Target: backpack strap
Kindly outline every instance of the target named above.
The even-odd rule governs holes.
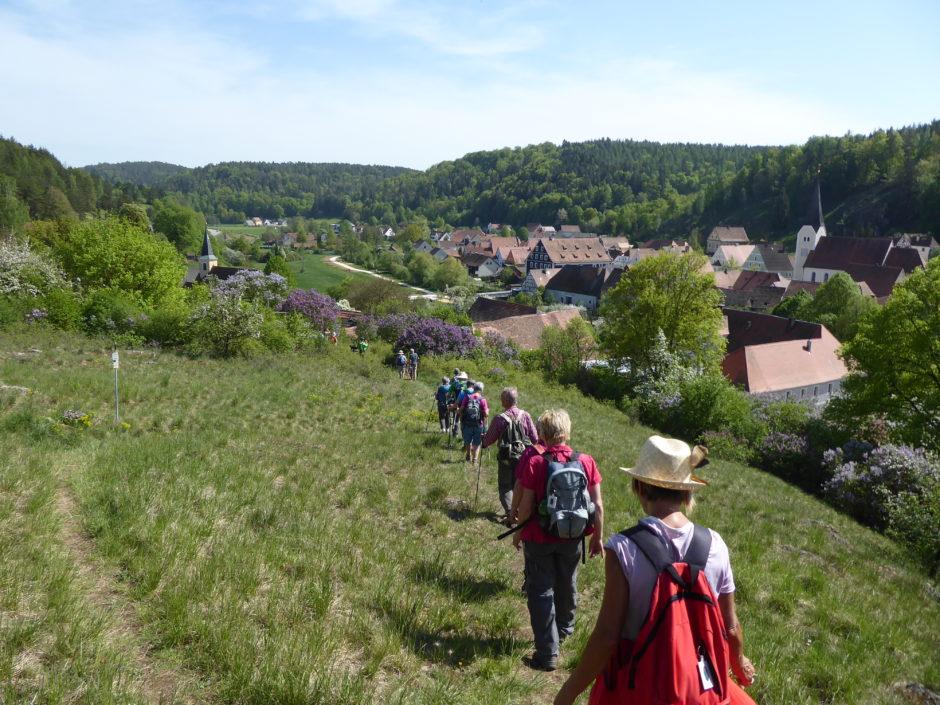
[[[671,551],[661,536],[644,524],[639,523],[635,526],[620,533],[632,540],[653,566],[657,575],[664,570],[668,571],[673,580],[679,585],[687,589],[697,581],[698,573],[704,570],[708,557],[712,540],[710,531],[701,525],[693,524],[693,533],[691,543],[683,559],[679,561],[673,561]],[[688,584],[682,580],[674,566],[674,562],[686,562],[690,567],[690,580]]]

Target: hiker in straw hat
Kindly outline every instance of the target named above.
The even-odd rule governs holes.
[[[606,572],[604,596],[596,624],[578,665],[556,696],[554,705],[569,705],[591,682],[595,683],[590,700],[591,705],[610,702],[632,703],[634,691],[628,690],[626,677],[617,678],[617,671],[625,664],[621,656],[631,654],[632,646],[645,622],[658,576],[656,569],[634,540],[621,533],[612,535],[606,543]],[[692,544],[695,525],[687,518],[694,504],[693,493],[708,484],[692,473],[707,464],[707,449],[701,445],[691,449],[684,441],[653,436],[644,443],[634,468],[621,468],[632,480],[632,489],[646,515],[631,532],[651,532],[667,549],[673,561],[682,561]],[[707,532],[711,539],[703,572],[712,593],[716,596],[727,635],[730,667],[741,686],[748,686],[756,676],[754,666],[743,654],[743,636],[735,611],[734,595],[735,587],[727,545],[715,531],[698,527],[700,533]],[[730,704],[754,702],[729,679]]]

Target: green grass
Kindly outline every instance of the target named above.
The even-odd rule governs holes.
[[[353,272],[336,267],[328,263],[325,259],[334,255],[310,254],[305,254],[302,261],[290,261],[288,265],[296,276],[296,284],[298,288],[307,289],[313,288],[321,292],[330,287],[340,283],[348,277],[354,280],[365,279],[372,279],[370,275]],[[302,264],[304,271],[300,272]]]
[[[27,386],[32,394],[0,396],[0,453],[3,458],[0,527],[6,568],[0,590],[0,702],[147,702],[149,667],[176,676],[179,697],[223,703],[520,703],[549,702],[566,673],[536,674],[519,664],[531,640],[521,585],[521,561],[508,542],[495,542],[497,503],[493,457],[485,461],[478,507],[461,508],[449,500],[473,503],[476,475],[434,430],[424,432],[436,379],[455,362],[427,360],[418,383],[401,382],[380,362],[386,351],[375,345],[363,359],[338,345],[320,354],[227,362],[192,360],[170,354],[122,356],[122,416],[130,428],[114,427],[109,345],[36,328],[28,333],[0,334],[0,384]],[[915,682],[940,687],[940,604],[896,545],[771,476],[736,464],[714,461],[694,518],[719,530],[730,546],[748,652],[761,675],[751,693],[759,703],[905,703],[893,684]],[[460,364],[488,384],[491,400],[506,380],[519,385],[529,411],[562,405],[572,413],[575,449],[593,454],[603,472],[609,534],[632,524],[640,511],[618,466],[631,464],[650,429],[629,425],[618,411],[520,372],[496,380],[486,365]],[[603,588],[603,564],[593,559],[582,569],[578,629],[561,654],[564,669],[574,665],[595,618]],[[87,545],[84,573],[57,508],[62,495],[73,497],[82,539]],[[80,409],[100,420],[88,428],[50,424],[66,409]],[[94,574],[115,589],[105,606],[95,599]],[[140,624],[136,631],[113,628],[128,611]],[[11,357],[34,347],[42,353]],[[149,648],[145,661],[131,655]]]

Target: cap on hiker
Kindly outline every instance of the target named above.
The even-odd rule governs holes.
[[[474,390],[477,391],[481,391],[481,393],[484,389],[484,383],[482,382],[475,382],[473,386]]]
[[[457,379],[462,381],[466,381],[468,379],[468,375],[465,371],[461,371],[457,376]]]
[[[681,440],[664,438],[659,436],[650,436],[642,447],[635,468],[619,468],[641,482],[668,489],[685,490],[693,490],[706,486],[708,483],[692,475],[693,470],[706,464],[707,449],[700,445],[693,448]]]
[[[396,352],[398,353],[396,354],[400,355],[404,354],[403,351],[404,350],[400,350]]]

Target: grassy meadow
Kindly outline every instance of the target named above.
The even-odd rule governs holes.
[[[436,381],[455,361],[427,361],[418,383],[403,382],[380,362],[388,350],[377,344],[362,359],[341,344],[320,353],[234,361],[192,360],[169,352],[123,351],[121,373],[122,426],[114,423],[109,343],[35,328],[0,335],[0,384],[29,389],[0,389],[0,535],[5,565],[0,586],[0,703],[456,704],[549,702],[586,642],[603,590],[603,563],[595,558],[582,568],[578,630],[562,649],[562,670],[549,674],[532,672],[519,662],[532,647],[521,583],[521,559],[508,541],[497,542],[495,459],[485,455],[478,503],[474,504],[476,473],[428,422]],[[920,683],[940,690],[940,597],[896,545],[768,474],[716,460],[703,472],[712,485],[701,493],[695,519],[721,532],[731,549],[747,651],[760,673],[751,695],[761,704],[909,703],[897,684]],[[489,364],[459,363],[488,384],[487,397],[494,402],[506,382],[520,386],[523,407],[534,413],[560,405],[572,413],[574,448],[594,455],[603,475],[608,534],[633,524],[640,511],[618,466],[631,464],[649,429],[629,424],[621,413],[568,389],[554,389],[528,373],[491,376]]]
[[[328,288],[340,283],[347,278],[354,280],[365,279],[372,279],[370,275],[364,274],[343,269],[332,265],[326,259],[335,255],[312,254],[308,253],[303,255],[303,262],[297,260],[288,262],[289,268],[293,271],[296,277],[296,287],[303,289],[313,288],[322,292]]]

